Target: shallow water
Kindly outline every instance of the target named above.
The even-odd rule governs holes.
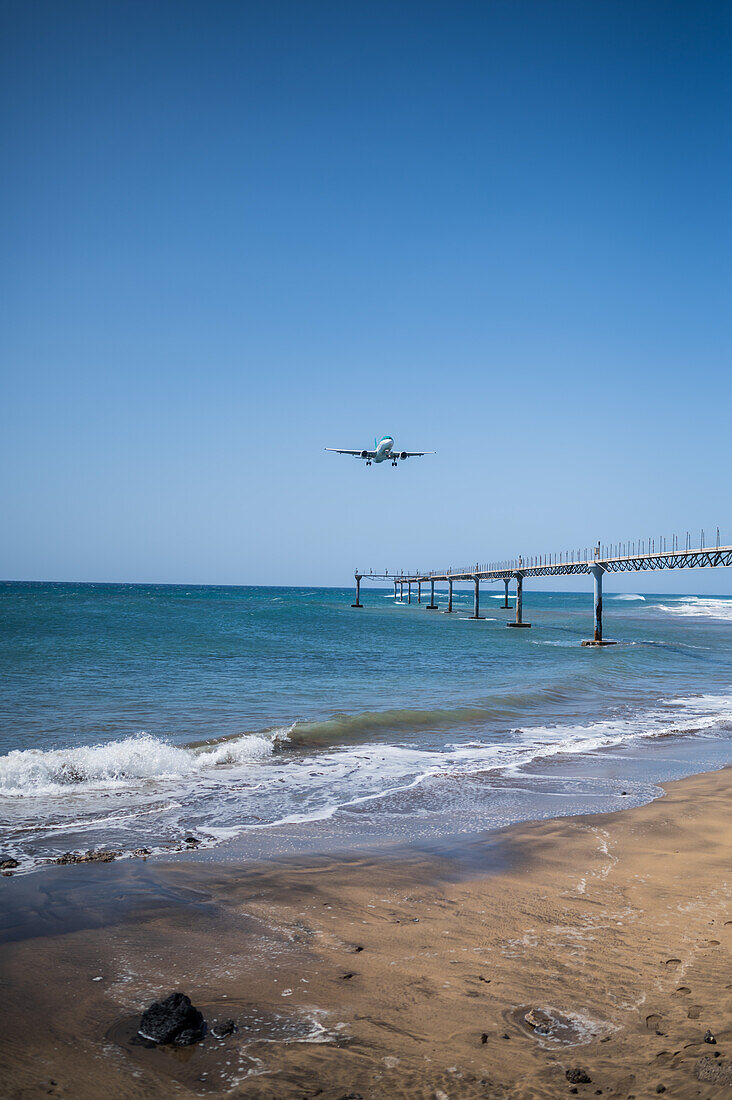
[[[455,593],[456,614],[447,616],[395,602],[388,590],[365,590],[363,611],[353,611],[349,590],[116,585],[0,584],[0,849],[30,867],[64,852],[93,848],[171,850],[191,833],[207,848],[235,838],[257,854],[388,838],[417,840],[477,831],[524,818],[609,808],[654,797],[657,781],[727,763],[732,757],[732,598],[606,594],[605,633],[622,644],[602,650],[583,650],[578,643],[591,632],[591,597],[586,593],[525,595],[525,614],[532,631],[506,631],[501,594],[482,593],[483,622],[470,621],[472,594]]]

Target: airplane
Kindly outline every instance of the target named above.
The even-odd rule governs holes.
[[[365,460],[367,467],[374,462],[378,464],[390,460],[393,467],[398,465],[397,459],[402,460],[414,457],[419,457],[429,454],[435,454],[435,451],[423,452],[408,452],[404,451],[398,452],[393,452],[394,440],[389,436],[384,436],[380,440],[374,439],[374,450],[357,450],[330,448],[325,448],[326,451],[349,455]]]

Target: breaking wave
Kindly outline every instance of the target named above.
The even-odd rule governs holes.
[[[547,708],[554,708],[577,696],[577,691],[569,687],[553,686],[522,693],[507,692],[495,696],[489,706],[424,709],[418,708],[404,708],[362,712],[356,714],[338,713],[329,718],[308,721],[298,720],[281,732],[275,746],[280,749],[316,749],[384,741],[394,736],[423,735],[455,727],[484,726],[494,722],[511,724],[520,716],[525,716],[527,709],[545,712]],[[219,739],[218,745],[241,741],[241,734]],[[213,744],[209,742],[195,746],[202,749]]]
[[[366,712],[355,715],[340,714],[326,720],[293,723],[289,735],[289,741],[294,745],[317,747],[367,740],[393,732],[408,731],[424,732],[434,728],[441,728],[457,725],[482,723],[491,717],[491,711],[484,708],[433,709],[432,710],[406,709]]]
[[[659,604],[657,609],[679,616],[711,618],[719,620],[732,620],[732,599],[698,597],[694,596],[688,596],[679,599],[678,603],[664,604]]]
[[[732,730],[732,696],[706,695],[672,699],[651,710],[590,723],[512,724],[515,708],[526,698],[507,695],[497,706],[438,710],[397,710],[338,716],[323,721],[302,722],[257,733],[248,733],[179,746],[145,732],[103,744],[55,750],[15,750],[0,758],[0,796],[59,795],[79,788],[100,790],[133,787],[140,788],[168,780],[214,780],[218,772],[266,763],[277,755],[296,753],[299,758],[318,759],[312,754],[341,752],[374,753],[383,759],[386,752],[445,766],[459,763],[479,769],[490,764],[503,767],[558,753],[587,752],[631,739],[702,735],[717,729]],[[471,726],[482,732],[498,721],[506,732],[483,741],[466,741],[418,748],[402,737],[452,727],[464,731]],[[563,692],[557,690],[536,692],[544,701],[561,699]],[[389,732],[403,743],[393,744]]]
[[[642,595],[638,594],[618,594],[610,597],[611,599],[619,601],[645,601],[646,597]]]
[[[112,789],[126,786],[135,781],[175,779],[199,776],[207,770],[215,767],[261,761],[271,756],[279,742],[286,740],[289,731],[283,728],[264,735],[245,735],[200,747],[177,746],[144,732],[131,737],[96,745],[54,750],[15,750],[0,758],[0,794],[9,795],[37,794],[59,794],[74,787],[87,786]]]

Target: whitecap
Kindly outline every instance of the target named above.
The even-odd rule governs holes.
[[[659,610],[678,616],[710,618],[721,620],[732,620],[732,599],[708,597],[689,596],[680,598],[677,603],[657,605]]]

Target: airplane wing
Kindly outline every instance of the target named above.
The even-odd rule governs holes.
[[[427,452],[395,452],[395,457],[404,458],[421,457],[428,454],[434,454],[438,452],[432,451]]]
[[[373,459],[377,453],[373,450],[349,449],[344,449],[330,448],[326,447],[325,450],[341,454],[351,455],[355,457]]]

